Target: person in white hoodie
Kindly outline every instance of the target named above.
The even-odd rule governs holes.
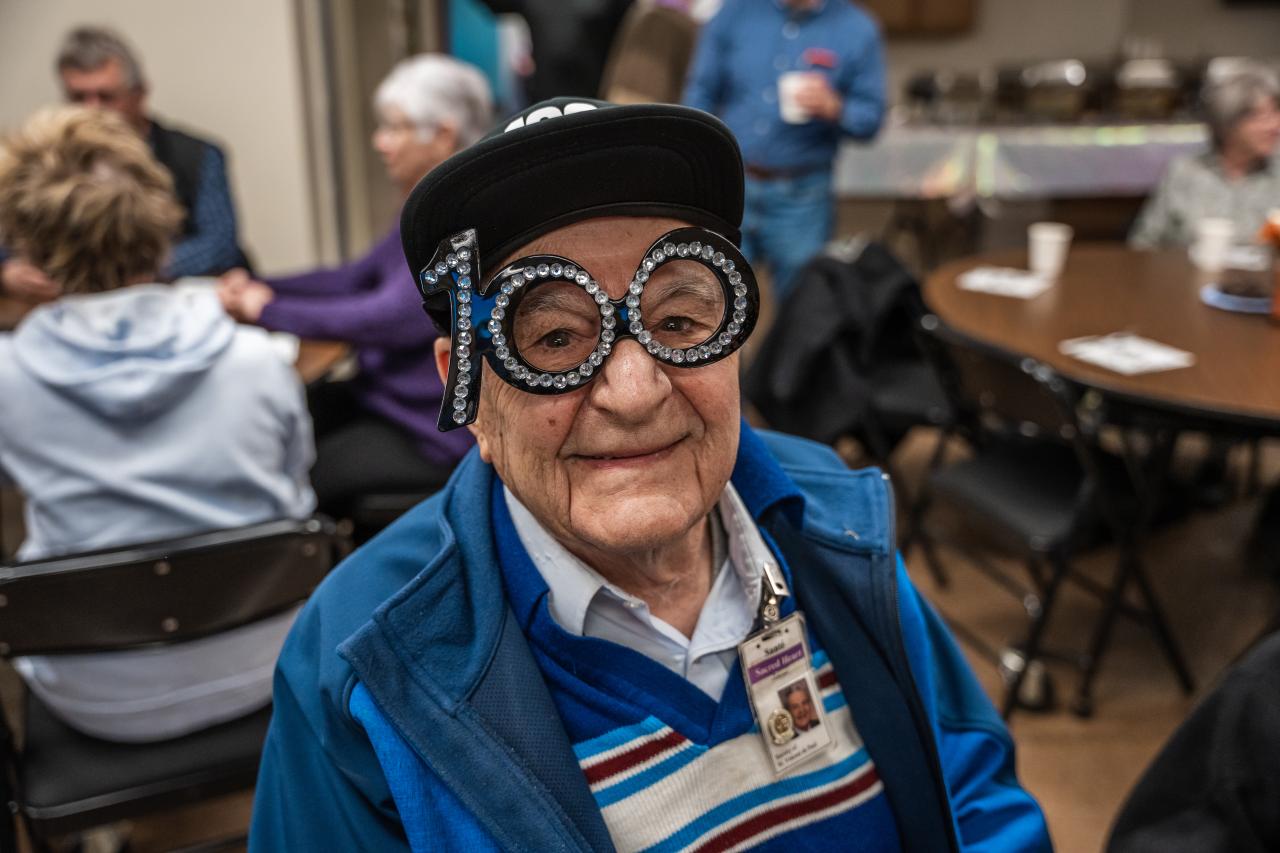
[[[224,313],[214,292],[154,283],[182,218],[169,176],[121,119],[104,111],[65,107],[38,113],[0,146],[0,239],[59,283],[65,296],[30,313],[14,332],[0,337],[0,463],[24,494],[26,535],[17,558],[27,560],[310,515],[316,502],[306,476],[315,452],[301,381],[260,329],[238,326]],[[294,614],[290,612],[206,639],[155,649],[20,659],[14,663],[32,691],[66,722],[92,736],[140,742],[174,737],[252,712],[270,701],[273,664]]]

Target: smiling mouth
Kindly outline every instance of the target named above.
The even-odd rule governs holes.
[[[670,454],[676,446],[683,441],[683,437],[668,444],[644,449],[619,451],[607,454],[575,454],[572,458],[597,468],[640,466],[661,460]]]

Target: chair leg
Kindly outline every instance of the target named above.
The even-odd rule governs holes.
[[[1047,582],[1041,565],[1041,561],[1035,556],[1031,556],[1025,562],[1028,574],[1035,595],[1042,596],[1045,591]]]
[[[1169,625],[1159,602],[1141,565],[1135,563],[1131,573],[1146,607],[1148,621],[1156,635],[1156,639],[1175,673],[1185,694],[1190,695],[1195,691],[1194,680],[1184,656]]]
[[[1249,456],[1245,486],[1245,496],[1252,497],[1257,495],[1261,488],[1261,467],[1262,443],[1260,439],[1255,438],[1246,443]]]
[[[1085,659],[1086,665],[1080,681],[1072,709],[1079,717],[1090,717],[1093,711],[1092,686],[1101,664],[1104,653],[1109,643],[1110,634],[1130,579],[1134,557],[1127,549],[1122,549],[1103,610],[1098,619]]]
[[[1019,695],[1024,681],[1032,663],[1039,655],[1041,644],[1060,585],[1069,572],[1069,567],[1065,559],[1055,554],[1050,559],[1052,570],[1040,601],[1039,609],[1033,616],[1023,650],[1024,665],[1014,675],[1006,690],[1003,702],[1002,715],[1007,721],[1017,706]]]

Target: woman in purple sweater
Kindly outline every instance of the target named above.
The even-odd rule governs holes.
[[[309,394],[318,449],[312,479],[321,510],[339,517],[349,514],[353,499],[368,493],[427,493],[440,488],[472,441],[468,431],[438,432],[436,425],[442,390],[433,359],[434,328],[421,311],[421,300],[403,255],[398,229],[394,229],[362,258],[342,267],[255,282],[241,269],[222,277],[218,291],[227,312],[240,321],[313,339],[345,341],[355,346],[360,371],[352,381],[319,383]],[[399,63],[379,86],[374,99],[380,122],[372,140],[393,182],[406,196],[422,175],[487,132],[491,116],[490,94],[484,78],[475,68],[442,55],[422,55]]]

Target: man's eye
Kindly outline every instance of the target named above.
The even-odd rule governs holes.
[[[568,330],[562,329],[557,329],[542,336],[538,341],[536,345],[548,348],[563,348],[569,346],[572,339],[572,335]]]
[[[695,324],[693,320],[687,317],[679,316],[673,316],[664,319],[660,322],[659,327],[662,331],[677,332],[686,332],[691,330]]]

